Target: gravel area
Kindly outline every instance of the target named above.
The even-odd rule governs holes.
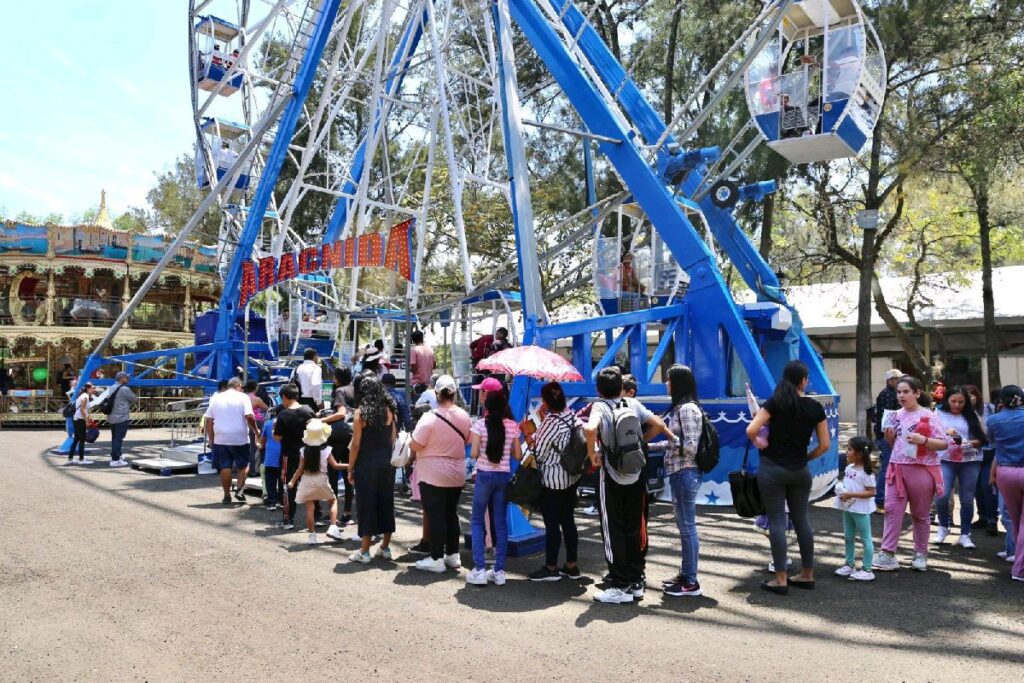
[[[47,450],[62,440],[59,432],[0,432],[0,457],[5,494],[0,500],[0,675],[3,680],[203,680],[232,677],[248,680],[319,680],[367,677],[395,680],[598,680],[658,677],[664,680],[1019,680],[1024,660],[1024,585],[1009,580],[1009,565],[994,556],[1003,540],[977,533],[975,552],[948,545],[931,553],[931,571],[883,574],[872,584],[855,584],[831,576],[842,557],[841,517],[826,501],[813,509],[820,572],[817,589],[779,597],[759,590],[768,556],[767,539],[726,509],[700,509],[702,598],[672,598],[659,592],[660,579],[677,570],[679,546],[670,505],[653,506],[647,596],[640,605],[601,605],[590,599],[604,567],[597,519],[580,515],[583,581],[532,585],[524,576],[541,562],[538,557],[510,559],[507,586],[467,587],[463,574],[432,575],[413,571],[406,548],[418,541],[419,515],[413,503],[400,498],[394,562],[351,563],[346,559],[356,542],[307,547],[305,533],[276,530],[277,516],[256,505],[222,505],[215,476],[161,476],[108,466],[101,442],[92,453],[95,465],[67,467]],[[134,430],[128,436],[129,455],[158,451],[168,438],[163,430]],[[881,536],[881,518],[874,515],[876,545]]]

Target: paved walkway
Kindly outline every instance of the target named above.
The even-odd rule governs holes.
[[[61,437],[55,432],[0,432],[0,461],[5,493],[0,503],[0,674],[5,680],[200,680],[232,678],[247,680],[444,679],[685,680],[1017,680],[1024,660],[1024,585],[1010,582],[1007,564],[993,556],[1000,540],[981,535],[973,554],[951,546],[933,553],[931,572],[881,575],[873,585],[853,584],[830,576],[843,551],[838,513],[823,504],[814,511],[821,571],[817,590],[778,597],[758,590],[767,556],[767,540],[727,510],[700,510],[702,598],[673,599],[652,588],[640,606],[594,604],[592,581],[531,584],[523,576],[538,565],[538,558],[511,559],[506,587],[469,588],[461,578],[416,573],[404,548],[418,540],[418,514],[409,501],[401,500],[395,562],[355,566],[346,560],[355,542],[309,548],[302,533],[277,531],[271,514],[256,506],[222,506],[215,477],[191,475],[164,477],[107,467],[105,457],[90,467],[62,467],[63,458],[44,454]],[[669,505],[655,505],[648,573],[652,587],[677,568],[678,542]],[[582,569],[593,578],[603,571],[596,520],[582,516]],[[158,448],[166,432],[130,432],[128,449]],[[880,537],[881,519],[875,516],[875,538]]]

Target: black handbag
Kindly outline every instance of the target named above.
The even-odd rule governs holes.
[[[529,508],[536,507],[542,492],[542,476],[539,469],[520,464],[513,475],[507,487],[506,495],[508,502],[514,504]]]
[[[765,514],[765,508],[759,490],[756,474],[747,471],[750,445],[748,440],[741,468],[728,474],[728,478],[733,500],[733,505],[738,515],[744,518],[750,518]]]

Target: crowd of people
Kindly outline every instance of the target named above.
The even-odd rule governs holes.
[[[411,451],[411,464],[399,468],[399,488],[422,505],[422,537],[410,550],[423,556],[413,567],[438,574],[461,568],[459,508],[468,478],[474,480],[469,523],[473,565],[464,577],[470,585],[506,583],[508,493],[515,462],[539,470],[540,492],[535,501],[547,534],[543,563],[527,577],[537,583],[580,579],[578,532],[575,519],[582,470],[565,465],[574,439],[585,441],[586,460],[593,478],[607,571],[596,601],[619,604],[642,600],[646,590],[647,520],[650,503],[644,466],[648,451],[661,451],[681,546],[679,572],[661,582],[666,596],[701,596],[696,499],[705,473],[698,463],[705,419],[692,370],[674,364],[664,376],[671,407],[659,416],[635,398],[636,381],[615,367],[600,369],[595,380],[597,399],[574,412],[559,382],[544,383],[537,412],[518,423],[510,411],[508,386],[495,376],[476,384],[482,416],[472,419],[454,378],[434,373],[434,355],[418,332],[412,338],[410,381],[419,386],[411,402],[370,344],[356,373],[344,366],[335,369],[332,401],[324,406],[322,366],[312,348],[280,392],[276,408],[256,382],[229,379],[209,401],[204,424],[226,503],[246,502],[245,482],[253,467],[261,474],[265,508],[282,512],[280,528],[294,529],[299,504],[304,505],[308,544],[320,544],[317,527],[326,526],[328,540],[342,541],[350,524],[360,544],[349,560],[364,564],[392,557],[391,539],[395,529],[396,470],[391,464],[397,441]],[[988,404],[974,387],[952,387],[935,407],[918,379],[892,370],[876,403],[876,442],[863,435],[851,438],[845,448],[845,470],[835,490],[834,506],[842,511],[846,554],[834,574],[855,581],[874,581],[876,572],[899,569],[898,549],[905,513],[909,507],[913,542],[910,568],[927,571],[929,546],[947,543],[953,525],[951,502],[959,501],[959,545],[973,550],[972,528],[995,532],[998,517],[1007,531],[1002,557],[1012,563],[1011,578],[1024,582],[1024,553],[1017,554],[1024,503],[1024,393],[1018,386],[1003,387]],[[808,366],[793,360],[745,430],[760,453],[756,479],[764,509],[763,526],[770,540],[772,577],[760,585],[778,595],[815,588],[815,540],[809,512],[812,477],[807,463],[831,450],[832,440],[822,403],[807,394]],[[111,398],[116,458],[125,434],[115,419],[137,400],[120,375]],[[74,405],[75,443],[68,458],[83,457],[80,437],[96,389],[89,384]],[[799,547],[800,571],[792,572],[786,537],[793,530]],[[880,550],[876,554],[870,520],[873,513],[884,514]],[[933,510],[938,519],[937,532],[929,539]]]

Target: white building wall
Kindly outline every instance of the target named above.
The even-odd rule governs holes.
[[[837,393],[840,397],[840,422],[856,422],[856,386],[855,359],[849,358],[824,358],[825,369]],[[884,387],[884,373],[893,367],[891,359],[886,358],[873,358],[872,363],[872,398]]]

